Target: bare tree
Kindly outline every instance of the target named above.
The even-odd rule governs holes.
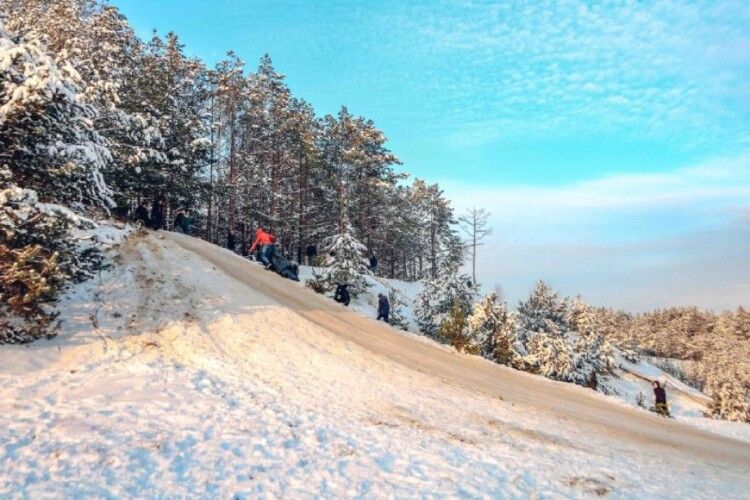
[[[467,210],[465,214],[458,218],[462,230],[468,237],[467,246],[471,248],[472,262],[472,276],[474,284],[477,285],[476,272],[477,249],[484,244],[483,241],[492,231],[489,225],[488,221],[491,214],[487,209],[473,207],[475,208]]]

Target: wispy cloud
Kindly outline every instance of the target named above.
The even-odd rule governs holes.
[[[447,191],[456,201],[457,209],[480,205],[491,210],[494,234],[481,254],[480,267],[483,282],[490,287],[498,281],[513,300],[525,294],[535,279],[546,278],[567,294],[581,293],[596,303],[640,310],[670,305],[696,305],[718,309],[749,303],[750,273],[750,154],[716,159],[699,165],[658,174],[620,174],[556,187],[520,186],[483,187],[448,184]]]
[[[654,3],[633,1],[593,3],[580,0],[563,0],[554,2],[491,2],[477,1],[430,3],[417,3],[393,11],[393,23],[403,23],[413,34],[409,51],[414,61],[413,81],[403,82],[420,88],[420,94],[440,100],[442,122],[432,122],[436,129],[444,128],[444,140],[459,147],[534,133],[564,135],[616,132],[633,136],[673,138],[687,147],[696,142],[720,139],[747,146],[750,117],[747,84],[750,74],[750,2],[701,2],[674,0]]]

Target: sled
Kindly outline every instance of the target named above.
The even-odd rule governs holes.
[[[285,278],[290,280],[299,282],[299,265],[294,261],[290,261],[275,248],[274,249],[270,256],[270,264],[268,268]]]

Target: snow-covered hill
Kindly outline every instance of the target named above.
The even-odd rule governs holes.
[[[114,268],[72,290],[61,303],[63,326],[59,337],[25,346],[0,346],[0,497],[93,497],[420,496],[651,496],[724,496],[750,490],[750,446],[629,409],[591,391],[509,370],[366,320],[215,246],[177,235],[153,234],[131,237],[116,250]]]
[[[668,389],[670,414],[677,419],[698,427],[711,430],[725,435],[750,441],[750,425],[713,420],[709,418],[707,406],[711,398],[689,386],[645,360],[633,364],[622,357],[619,361],[621,368],[612,376],[603,377],[601,387],[606,387],[610,395],[633,407],[646,409],[653,406],[653,394],[651,382],[657,380]],[[352,299],[350,308],[370,318],[377,318],[378,293],[388,294],[394,289],[405,304],[401,311],[409,324],[409,332],[419,334],[419,328],[414,319],[413,306],[415,299],[422,289],[422,282],[411,282],[377,277],[367,277],[368,288],[366,292]],[[323,272],[323,268],[315,268],[303,266],[300,269],[300,278],[302,282],[312,279]]]

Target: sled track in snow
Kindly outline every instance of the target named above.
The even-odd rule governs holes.
[[[205,259],[228,276],[261,292],[275,301],[343,339],[408,368],[439,379],[445,383],[501,399],[518,407],[519,411],[545,413],[586,431],[600,434],[610,439],[612,452],[623,450],[643,455],[644,463],[651,459],[657,460],[667,452],[671,457],[685,455],[720,467],[731,465],[750,470],[750,444],[711,433],[611,402],[577,387],[525,374],[473,356],[466,356],[400,332],[345,308],[296,283],[286,280],[220,248],[202,240],[175,233],[162,233],[170,240]]]

